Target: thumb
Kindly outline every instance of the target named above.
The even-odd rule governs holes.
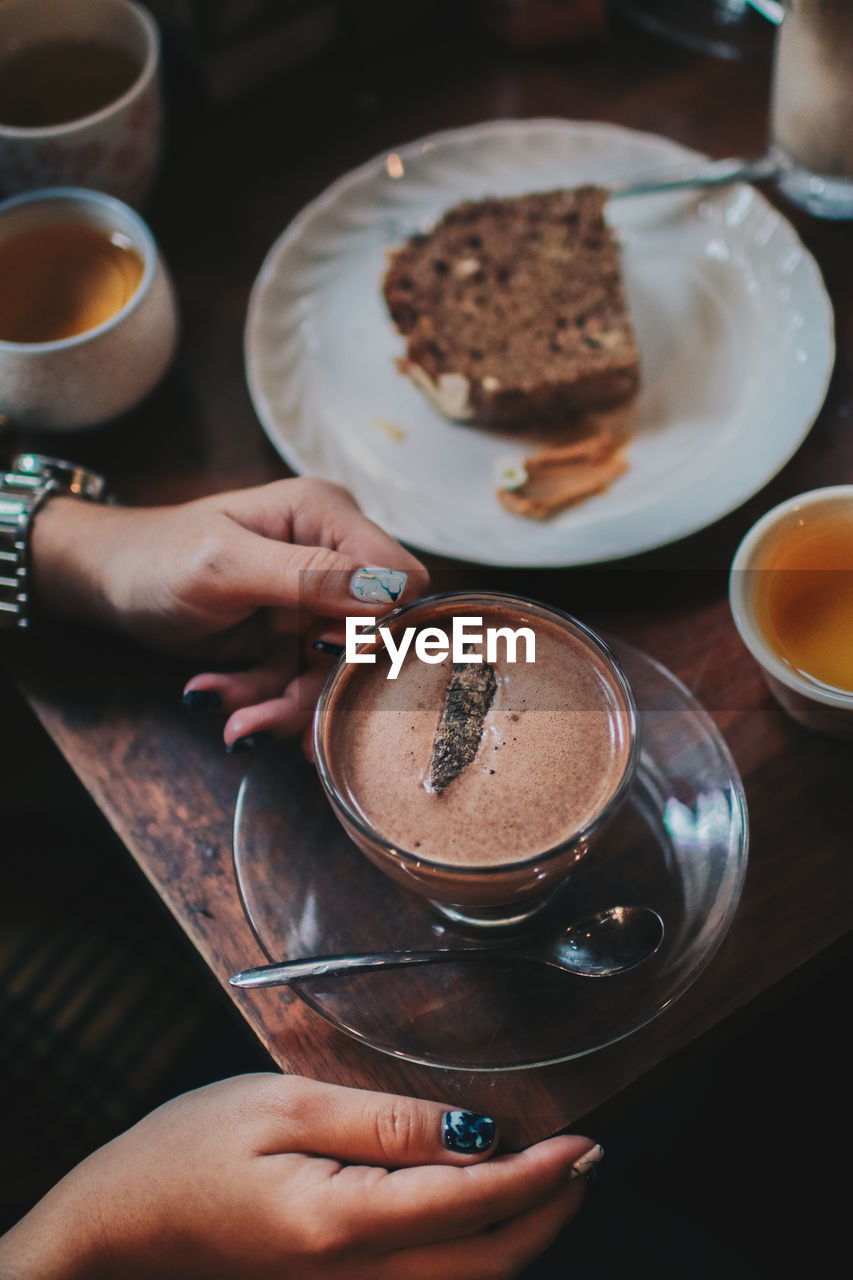
[[[347,554],[325,547],[285,544],[248,532],[244,538],[239,590],[253,606],[286,607],[316,616],[331,618],[345,618],[348,614],[371,615],[392,608],[406,596],[413,596],[418,589],[413,576],[399,567],[363,565]]]
[[[351,1163],[393,1168],[437,1164],[468,1164],[494,1153],[498,1129],[493,1119],[471,1111],[446,1106],[438,1102],[336,1086],[297,1077],[280,1077],[269,1099],[274,1114],[280,1110],[284,1123],[267,1152],[286,1150],[331,1157]]]

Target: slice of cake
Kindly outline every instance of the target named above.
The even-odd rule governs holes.
[[[406,354],[398,363],[448,418],[524,432],[566,424],[579,414],[624,403],[635,394],[639,381],[639,360],[620,277],[618,245],[602,214],[608,193],[603,188],[586,187],[467,202],[450,209],[430,233],[413,236],[393,254],[383,282],[384,294],[396,327],[407,339]]]

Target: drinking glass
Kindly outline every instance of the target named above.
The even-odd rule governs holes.
[[[770,120],[771,148],[783,166],[778,188],[793,202],[818,217],[840,219],[853,218],[853,4],[848,0],[785,0],[776,38]]]

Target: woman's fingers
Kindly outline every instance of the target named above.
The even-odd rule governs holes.
[[[501,1276],[516,1276],[548,1248],[565,1225],[575,1216],[582,1202],[582,1184],[569,1182],[544,1202],[492,1228],[469,1235],[401,1250],[393,1256],[393,1276],[417,1277],[421,1280],[456,1280],[463,1275],[466,1280],[494,1280],[499,1265]]]
[[[282,636],[276,645],[274,654],[264,662],[245,671],[203,672],[190,679],[183,691],[184,704],[193,709],[223,711],[229,719],[224,734],[227,745],[232,746],[236,740],[261,732],[275,736],[287,736],[310,728],[314,707],[324,680],[334,659],[310,648],[307,668],[301,655],[306,642],[298,635]]]
[[[229,750],[261,733],[280,738],[300,733],[311,725],[315,706],[327,674],[326,668],[312,667],[290,680],[283,691],[276,696],[252,705],[243,705],[229,717],[222,734]]]
[[[377,1166],[383,1169],[442,1163],[462,1165],[492,1153],[496,1140],[496,1127],[493,1120],[432,1101],[336,1086],[304,1078],[271,1076],[263,1102],[263,1116],[267,1120],[265,1150],[270,1154],[277,1151],[300,1151],[320,1156],[327,1156],[353,1164]]]
[[[539,1208],[566,1193],[566,1212],[581,1201],[579,1182],[572,1177],[572,1165],[588,1156],[595,1144],[583,1136],[557,1136],[519,1153],[491,1158],[497,1139],[496,1125],[487,1117],[426,1100],[337,1087],[295,1077],[270,1077],[253,1098],[258,1129],[255,1149],[279,1163],[282,1178],[292,1166],[295,1152],[313,1158],[317,1192],[345,1238],[357,1249],[387,1252],[472,1236]],[[527,1240],[562,1218],[556,1206],[550,1217],[530,1226]]]
[[[423,564],[378,525],[363,514],[352,495],[344,487],[309,477],[276,482],[257,488],[224,495],[226,512],[245,526],[271,539],[336,550],[363,564],[384,565],[422,576],[422,591],[429,583]]]
[[[229,714],[241,708],[254,705],[281,696],[293,673],[295,663],[279,664],[263,665],[246,671],[214,673],[203,673],[192,678],[185,687],[184,700],[187,706],[222,710]]]
[[[346,491],[331,485],[301,480],[223,496],[223,514],[230,518],[224,522],[222,545],[216,549],[218,579],[226,578],[235,600],[257,606],[295,609],[301,617],[322,616],[337,618],[375,613],[426,592],[429,576],[420,562],[359,511]]]
[[[264,1154],[300,1152],[329,1159],[327,1174],[339,1209],[355,1239],[374,1239],[395,1248],[472,1234],[541,1205],[573,1181],[571,1165],[587,1156],[595,1144],[582,1136],[558,1136],[519,1153],[491,1158],[497,1141],[497,1127],[490,1118],[433,1101],[337,1087],[293,1077],[271,1078],[259,1102]]]
[[[572,1179],[572,1165],[595,1145],[587,1138],[562,1136],[546,1140],[524,1151],[461,1167],[437,1164],[397,1170],[379,1177],[376,1170],[352,1167],[342,1170],[338,1177],[350,1181],[361,1210],[352,1230],[359,1232],[359,1222],[370,1223],[364,1229],[388,1247],[403,1248],[411,1244],[446,1240],[476,1234],[536,1208],[575,1183],[569,1202],[581,1201],[580,1179]]]
[[[422,593],[427,583],[425,572],[402,569],[400,553],[383,561],[365,556],[359,558],[327,547],[284,544],[239,529],[217,569],[216,591],[227,590],[233,606],[249,609],[261,607],[290,610],[295,630],[306,631],[316,617],[344,618],[350,615],[364,617],[384,612],[405,600]]]
[[[495,1121],[472,1111],[431,1100],[332,1085],[304,1077],[271,1074],[263,1077],[263,1091],[252,1095],[264,1133],[263,1148],[266,1153],[300,1152],[383,1169],[437,1173],[436,1165],[469,1167],[473,1159],[493,1154],[498,1139]],[[554,1170],[568,1169],[596,1146],[588,1137],[563,1134],[521,1152],[491,1160],[485,1177],[504,1184],[509,1177],[549,1178]]]
[[[570,1179],[568,1184],[559,1185],[553,1194],[521,1213],[492,1228],[486,1238],[491,1257],[499,1257],[510,1264],[514,1270],[519,1270],[546,1249],[554,1240],[562,1229],[579,1211],[584,1197],[584,1182],[582,1178]],[[464,1266],[462,1274],[470,1274]]]

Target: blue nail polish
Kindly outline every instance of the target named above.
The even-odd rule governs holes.
[[[337,656],[344,652],[346,646],[333,642],[320,639],[314,641],[312,646],[314,650],[328,655]]]
[[[182,699],[184,706],[194,710],[220,710],[222,706],[220,694],[214,690],[204,689],[190,689],[185,692]]]
[[[256,749],[271,740],[271,734],[265,731],[258,731],[258,732],[244,736],[235,740],[231,745],[226,747],[227,754],[231,754],[242,753]]]
[[[404,591],[407,580],[407,573],[372,566],[359,569],[352,576],[350,584],[350,592],[355,598],[366,602],[387,604],[396,602]]]
[[[442,1135],[444,1144],[449,1150],[464,1154],[476,1154],[484,1152],[490,1148],[495,1140],[496,1128],[495,1123],[491,1118],[465,1110],[456,1110],[445,1113],[442,1126]]]

